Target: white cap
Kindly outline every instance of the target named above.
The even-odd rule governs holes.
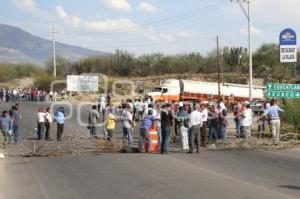
[[[179,102],[179,107],[183,107],[183,102]]]
[[[246,101],[243,103],[248,104],[249,104],[249,101]]]

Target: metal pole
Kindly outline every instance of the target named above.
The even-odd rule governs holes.
[[[249,101],[252,101],[253,99],[253,75],[252,64],[253,66],[252,57],[252,38],[251,27],[251,23],[250,2],[251,4],[250,0],[243,0],[243,2],[246,2],[247,4],[247,11],[244,7],[241,2],[242,0],[238,0],[234,1],[237,2],[241,8],[246,17],[248,21],[248,42],[249,60]],[[233,0],[230,1],[233,2]]]
[[[217,62],[218,66],[218,93],[219,101],[221,99],[221,95],[220,82],[220,66],[219,51],[219,38],[217,34],[217,60],[218,64]]]
[[[53,47],[53,75],[55,79],[56,77],[56,51],[55,36],[55,30],[53,25],[52,29],[52,33]]]
[[[253,68],[252,63],[253,65],[252,58],[252,41],[251,26],[250,9],[250,0],[247,1],[248,9],[248,34],[249,50],[249,101],[251,102],[253,99],[253,73],[252,66]]]

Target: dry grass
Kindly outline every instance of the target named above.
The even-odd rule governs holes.
[[[35,79],[27,77],[29,78],[16,79],[12,81],[8,82],[0,82],[0,88],[5,88],[9,89],[18,88],[22,88],[20,89],[27,88],[33,86],[34,82],[34,80]]]

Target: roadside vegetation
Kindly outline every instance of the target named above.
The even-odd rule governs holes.
[[[148,54],[137,57],[127,52],[128,51],[117,50],[114,54],[103,56],[86,58],[66,66],[62,71],[75,74],[88,73],[103,73],[110,76],[127,76],[134,77],[141,76],[143,77],[156,75],[189,73],[194,74],[200,73],[205,74],[217,73],[218,69],[217,64],[217,52],[214,50],[210,52],[205,56],[199,53],[195,53],[171,55],[166,55],[159,53]],[[254,76],[258,78],[263,78],[266,82],[270,81],[281,82],[288,80],[297,75],[292,66],[287,64],[281,64],[279,61],[279,47],[275,44],[264,44],[254,53],[253,60],[253,64]],[[234,48],[226,47],[222,49],[221,58],[221,68],[224,73],[238,73],[242,76],[247,77],[248,73],[248,58],[247,49],[240,47]],[[300,67],[298,65],[296,70],[300,71]]]
[[[19,78],[30,77],[34,77],[42,73],[43,73],[44,70],[41,68],[35,65],[31,64],[9,64],[1,63],[0,66],[0,82],[6,82],[14,80]]]
[[[159,53],[146,54],[139,56],[129,53],[125,50],[116,50],[113,54],[101,56],[97,56],[85,58],[73,63],[60,56],[56,56],[57,78],[63,78],[69,74],[96,73],[101,73],[115,77],[135,77],[158,76],[162,76],[166,74],[210,74],[218,72],[217,51],[213,50],[205,55],[198,53],[194,53],[171,55],[166,55]],[[264,44],[254,52],[253,59],[253,63],[254,77],[261,78],[266,82],[287,82],[300,77],[300,65],[294,67],[288,64],[283,64],[279,62],[279,46],[271,43],[269,44]],[[229,74],[238,74],[241,78],[248,79],[248,53],[246,48],[238,47],[224,47],[221,51],[220,60],[221,72],[224,72],[224,81],[231,78]],[[27,77],[33,77],[38,76],[37,81],[43,78],[48,80],[53,74],[53,58],[49,58],[46,62],[46,69],[30,64],[0,64],[0,82],[10,81],[16,78]],[[239,79],[237,83],[247,83]],[[300,60],[300,52],[298,55]]]
[[[300,140],[300,100],[298,99],[294,99],[292,100],[287,100],[287,102],[285,102],[285,112],[283,115],[283,121],[288,124],[290,125],[290,130],[298,134]]]

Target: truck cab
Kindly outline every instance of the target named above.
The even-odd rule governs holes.
[[[160,86],[154,87],[151,92],[147,93],[147,95],[152,97],[154,100],[155,101],[173,101],[171,102],[179,101],[180,95],[179,80],[167,80],[163,82],[162,82]]]

